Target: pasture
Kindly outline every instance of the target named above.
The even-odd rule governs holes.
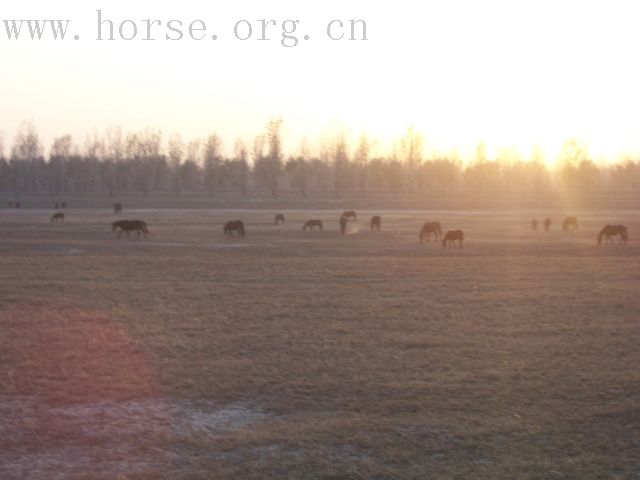
[[[640,479],[640,211],[358,211],[358,230],[339,235],[339,210],[283,210],[287,223],[274,227],[275,210],[129,210],[116,217],[111,209],[66,209],[64,223],[51,223],[49,210],[0,210],[0,478],[5,479],[344,479]],[[419,242],[418,234],[425,221],[441,221],[443,231],[464,229],[464,248],[443,249],[440,243]],[[145,219],[153,236],[148,239],[118,239],[110,224],[117,218]],[[607,223],[629,226],[629,245],[596,245],[596,233]],[[223,223],[244,220],[247,237],[224,237]],[[531,218],[554,220],[550,233],[531,230]],[[560,225],[568,213],[579,217],[579,230],[563,232]],[[302,231],[302,225],[310,218],[324,221],[324,231]],[[370,216],[382,215],[382,232],[369,232]]]

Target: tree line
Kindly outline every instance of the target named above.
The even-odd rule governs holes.
[[[178,135],[172,135],[165,140],[157,129],[125,134],[118,126],[92,136],[79,146],[69,134],[54,139],[46,157],[36,129],[32,124],[24,124],[9,149],[0,140],[0,192],[7,195],[48,194],[53,196],[102,194],[112,197],[125,194],[147,195],[157,192],[224,194],[277,196],[283,193],[306,197],[316,195],[332,196],[382,194],[451,195],[462,194],[544,194],[560,191],[583,194],[640,192],[640,161],[630,158],[612,165],[598,164],[591,159],[587,149],[576,140],[566,141],[554,169],[548,168],[540,151],[535,150],[527,160],[505,150],[497,159],[488,159],[485,145],[479,145],[471,162],[464,162],[455,154],[425,156],[422,135],[411,129],[385,154],[375,154],[374,142],[363,135],[356,143],[349,142],[345,133],[338,133],[329,139],[324,139],[314,152],[304,141],[296,154],[284,154],[281,120],[271,120],[250,146],[240,139],[234,142],[231,154],[224,154],[222,139],[215,134],[186,142]]]

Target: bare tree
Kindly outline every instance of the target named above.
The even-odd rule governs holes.
[[[222,183],[220,176],[220,172],[222,160],[222,156],[221,152],[222,146],[221,139],[215,134],[210,134],[205,141],[203,152],[204,172],[204,186],[207,192],[213,196],[215,191]]]
[[[354,161],[359,170],[359,189],[361,194],[365,195],[367,194],[368,178],[368,171],[371,149],[371,144],[366,134],[362,134],[359,141],[358,145],[354,154]]]
[[[181,179],[181,167],[184,155],[184,144],[180,135],[178,134],[172,134],[169,140],[169,161],[173,176],[174,188],[175,193],[180,194],[182,190]]]
[[[254,147],[255,176],[258,183],[262,186],[270,190],[272,197],[277,197],[279,178],[282,167],[282,142],[281,133],[282,119],[271,119],[267,125],[264,139],[257,138]],[[266,142],[266,155],[262,151]]]

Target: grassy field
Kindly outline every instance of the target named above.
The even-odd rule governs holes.
[[[149,240],[115,239],[109,226],[116,217],[106,210],[68,210],[65,224],[51,224],[49,210],[0,210],[0,479],[265,479],[640,479],[640,212],[574,211],[360,211],[359,231],[338,235],[338,210],[285,211],[288,223],[278,228],[272,225],[274,211],[128,210],[121,217],[146,219],[153,236]],[[464,249],[444,249],[436,243],[418,244],[418,228],[427,220],[440,220],[445,230],[462,228],[467,236]],[[627,223],[632,238],[628,246],[596,246],[595,235],[604,223]],[[244,219],[249,236],[230,240],[221,234],[224,220]],[[581,224],[578,232],[561,232],[559,226],[566,213],[577,214]],[[535,216],[554,220],[552,232],[531,231],[529,221]],[[312,217],[326,221],[325,232],[302,232],[302,223]],[[383,215],[383,232],[369,233],[366,223],[372,214]]]

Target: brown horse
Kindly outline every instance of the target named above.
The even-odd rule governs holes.
[[[552,222],[550,219],[551,218],[545,218],[544,222],[544,229],[546,232],[550,231],[550,229]]]
[[[453,231],[448,231],[444,237],[442,244],[443,248],[447,247],[447,243],[450,247],[455,246],[455,242],[458,241],[459,243],[459,248],[463,248],[464,234],[462,230],[455,230]]]
[[[538,229],[538,221],[537,219],[533,219],[531,222],[531,224],[532,230],[537,231]]]
[[[274,225],[284,224],[285,222],[285,218],[284,214],[280,213],[279,213],[275,215],[274,221]]]
[[[379,216],[374,216],[371,218],[370,225],[370,229],[371,231],[375,230],[380,231],[381,229],[381,217]]]
[[[240,237],[245,237],[245,232],[244,223],[239,220],[234,221],[229,221],[225,224],[224,229],[224,234],[232,238],[236,232]]]
[[[118,234],[118,238],[120,238],[123,232],[126,233],[127,237],[130,237],[129,232],[137,232],[138,238],[142,232],[146,239],[151,234],[148,229],[145,221],[139,220],[120,220],[112,223],[112,231],[114,232],[119,230]]]
[[[578,230],[578,221],[576,217],[571,216],[564,219],[563,224],[563,229],[564,231],[571,230]]]
[[[430,241],[432,233],[434,236],[434,240],[441,238],[442,233],[441,226],[440,222],[426,222],[423,226],[419,234],[420,242],[423,242],[426,236],[427,241]]]
[[[602,239],[605,238],[605,244],[614,244],[613,237],[620,235],[620,244],[626,244],[628,240],[628,231],[626,226],[622,225],[606,225],[600,232],[597,238],[597,243],[599,246],[602,242]]]
[[[55,213],[51,216],[51,221],[54,222],[60,221],[64,222],[65,217],[64,214],[65,213],[59,212]]]
[[[113,204],[113,208],[114,214],[118,214],[122,212],[123,208],[121,204],[122,203],[117,202]]]
[[[303,231],[307,231],[308,229],[312,231],[313,231],[316,226],[320,231],[323,231],[323,222],[320,220],[309,220],[304,224],[303,229]]]
[[[341,217],[345,217],[348,221],[349,220],[357,221],[357,215],[355,211],[351,210],[352,211],[344,211],[341,216]]]

